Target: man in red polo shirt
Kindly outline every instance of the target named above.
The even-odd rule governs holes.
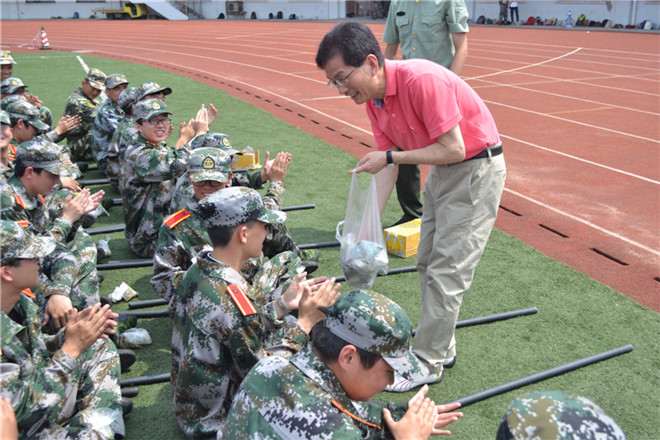
[[[432,373],[420,383],[398,378],[387,390],[406,391],[426,383],[439,383],[443,377],[443,367],[452,367],[456,357],[454,331],[463,295],[469,288],[494,223],[505,180],[506,171],[501,144],[495,123],[488,109],[473,89],[451,71],[428,60],[419,59],[400,61],[385,60],[377,40],[366,25],[355,22],[343,22],[333,28],[322,40],[316,56],[317,66],[325,71],[329,85],[358,104],[366,104],[378,150],[365,155],[351,172],[367,172],[375,174],[381,211],[385,206],[396,182],[399,164],[432,164],[424,189],[424,202],[417,267],[420,276],[421,314],[412,350]]]

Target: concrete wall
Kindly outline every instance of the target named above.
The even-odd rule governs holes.
[[[616,23],[625,24],[635,24],[643,20],[652,20],[655,30],[660,27],[660,1],[642,0],[580,1],[574,2],[562,0],[529,0],[519,2],[519,10],[521,21],[530,16],[539,16],[543,19],[555,17],[563,21],[570,9],[574,19],[583,13],[590,19],[601,21],[607,18]],[[285,20],[292,14],[303,20],[333,20],[345,18],[347,10],[354,11],[358,17],[369,13],[369,8],[354,9],[353,2],[342,0],[317,0],[313,1],[295,0],[263,0],[259,1],[244,1],[245,18],[249,19],[251,13],[255,12],[257,19],[268,19],[268,14],[281,11]],[[119,9],[120,1],[77,2],[72,0],[54,0],[50,2],[27,2],[23,0],[1,0],[0,16],[4,20],[50,19],[54,17],[71,18],[77,11],[81,19],[88,19],[94,9]],[[488,18],[498,19],[499,7],[497,0],[465,0],[472,20],[482,15]],[[216,19],[221,12],[226,14],[225,1],[197,0],[189,0],[190,7],[201,12],[205,19]],[[98,19],[104,19],[106,14],[98,14]]]

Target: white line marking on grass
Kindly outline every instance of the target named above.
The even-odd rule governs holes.
[[[608,235],[621,240],[627,243],[653,254],[660,256],[660,251],[651,248],[645,245],[625,237],[620,234],[610,231],[591,222],[575,216],[546,204],[530,197],[529,197],[510,189],[506,188],[503,190],[521,198],[559,214],[578,222],[593,228]]]
[[[89,68],[85,62],[82,58],[81,56],[76,56],[76,57],[84,70],[86,73],[89,72]]]
[[[605,169],[631,177],[654,184],[660,185],[660,181],[658,181],[642,176],[611,167],[589,160],[565,153],[551,149],[552,148],[545,147],[507,135],[500,134],[501,137],[526,145],[551,153],[555,154],[591,165]]]
[[[475,77],[467,78],[464,80],[466,81],[479,79],[496,75],[513,72],[545,64],[564,58],[580,51],[583,48],[578,48],[570,52],[551,59],[536,63],[532,64],[525,65],[517,68],[501,71],[496,72]]]

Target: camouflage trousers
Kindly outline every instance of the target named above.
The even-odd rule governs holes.
[[[95,161],[95,155],[92,149],[91,144],[91,132],[81,137],[74,140],[67,140],[67,145],[71,158],[71,160],[75,162],[80,161]]]
[[[66,396],[61,405],[51,412],[49,418],[50,425],[37,434],[37,438],[50,439],[114,439],[116,434],[125,435],[119,381],[121,375],[119,358],[114,344],[109,340],[99,339],[88,349],[81,353],[77,359],[78,373],[78,381],[72,381],[67,385]]]
[[[118,158],[115,156],[111,156],[107,155],[96,160],[99,168],[105,175],[109,179],[115,190],[119,191],[119,184],[118,182],[121,169]]]

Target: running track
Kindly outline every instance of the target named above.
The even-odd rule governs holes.
[[[551,29],[473,27],[469,35],[469,58],[462,75],[486,102],[497,122],[504,143],[508,172],[507,182],[496,227],[515,236],[554,259],[559,260],[647,306],[660,312],[660,37],[657,33],[584,31]],[[43,25],[54,50],[74,51],[150,65],[199,80],[251,103],[300,128],[360,158],[374,147],[364,109],[326,87],[324,75],[314,66],[317,43],[334,23],[310,22],[214,21],[175,22],[155,21],[57,21],[35,22],[2,22],[1,47],[16,51],[30,50],[30,43]],[[383,23],[367,22],[380,39]]]

